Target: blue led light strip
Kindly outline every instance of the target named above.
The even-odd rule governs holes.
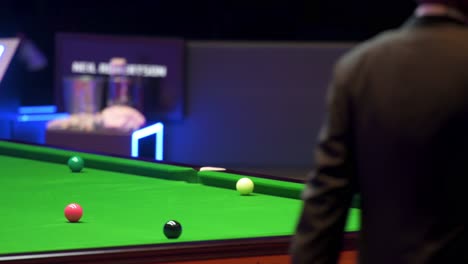
[[[156,138],[155,145],[155,160],[162,161],[163,159],[163,139],[164,127],[162,123],[158,122],[158,123],[151,125],[136,131],[132,133],[131,146],[131,157],[139,157],[139,148],[138,144],[140,139],[150,136],[154,134]]]
[[[18,112],[20,114],[52,114],[56,112],[57,111],[57,107],[54,105],[46,105],[42,106],[25,106],[19,107]]]
[[[3,54],[5,49],[4,45],[0,45],[0,59]]]
[[[65,118],[69,117],[69,114],[65,113],[57,113],[55,114],[40,114],[30,115],[28,114],[18,115],[17,120],[19,122],[25,122],[44,121],[48,121],[61,118]]]

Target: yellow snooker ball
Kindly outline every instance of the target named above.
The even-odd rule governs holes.
[[[236,188],[238,192],[242,195],[248,195],[252,193],[254,188],[254,183],[248,178],[244,177],[244,178],[239,179],[236,184]]]

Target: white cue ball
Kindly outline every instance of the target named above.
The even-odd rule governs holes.
[[[244,178],[239,179],[236,184],[236,188],[238,192],[242,195],[247,195],[253,192],[254,187],[254,183],[248,178],[244,177]]]

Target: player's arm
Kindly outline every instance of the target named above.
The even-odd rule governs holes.
[[[337,67],[329,92],[327,100],[327,117],[320,134],[315,154],[315,170],[308,176],[306,188],[303,193],[304,204],[292,245],[292,255],[293,263],[321,264],[326,263],[336,263],[342,245],[343,233],[348,211],[354,192],[354,172],[352,158],[352,137],[350,101],[345,82],[339,74],[343,74]]]

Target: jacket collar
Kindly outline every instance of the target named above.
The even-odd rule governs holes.
[[[455,18],[448,16],[438,16],[428,15],[426,16],[413,16],[407,20],[404,24],[404,27],[419,27],[432,26],[444,24],[452,24],[462,26],[468,26],[465,22]]]

